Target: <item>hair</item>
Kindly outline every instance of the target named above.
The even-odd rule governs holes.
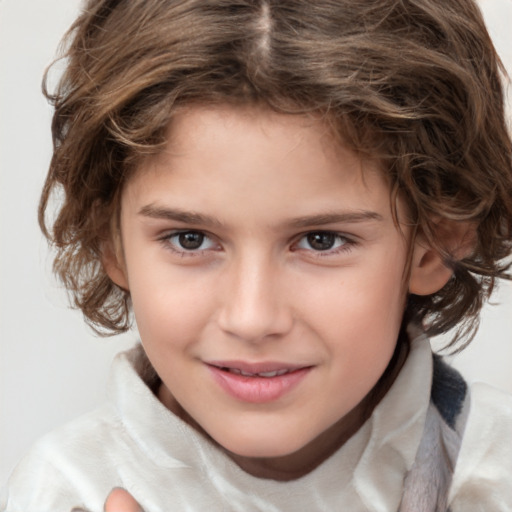
[[[117,215],[122,187],[144,157],[158,153],[165,143],[166,129],[178,108],[193,104],[259,105],[284,114],[320,115],[351,150],[379,161],[390,185],[392,205],[399,195],[407,204],[414,230],[439,251],[454,273],[447,285],[431,296],[409,295],[405,319],[421,322],[431,336],[458,327],[454,340],[470,339],[478,323],[478,313],[498,278],[506,278],[512,246],[512,143],[505,122],[502,78],[505,72],[473,0],[314,0],[89,0],[66,36],[62,54],[67,66],[54,92],[50,93],[44,81],[44,92],[55,107],[52,127],[54,150],[39,209],[40,226],[56,249],[54,269],[91,326],[99,333],[112,334],[129,329],[131,319],[130,294],[115,285],[106,274],[101,261],[103,245],[110,235],[111,219]],[[475,229],[472,252],[460,260],[439,233],[443,222],[466,223]],[[60,208],[50,223],[47,213],[51,197],[59,190],[62,194]]]

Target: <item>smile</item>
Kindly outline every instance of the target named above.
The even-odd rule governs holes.
[[[290,392],[304,380],[311,370],[311,366],[302,367],[292,366],[287,366],[283,364],[265,364],[253,365],[241,363],[206,364],[214,380],[224,392],[238,400],[250,403],[263,403],[276,401]]]
[[[270,378],[283,375],[290,372],[292,370],[285,369],[273,371],[253,373],[242,370],[238,368],[228,368],[224,367],[220,369],[237,375],[241,375],[247,377],[257,377]]]

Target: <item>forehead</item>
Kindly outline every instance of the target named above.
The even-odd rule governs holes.
[[[195,104],[177,109],[167,129],[167,139],[170,144],[188,144],[207,132],[208,137],[215,136],[215,131],[221,136],[224,131],[230,131],[230,137],[235,137],[237,131],[242,136],[255,136],[259,137],[263,134],[270,137],[286,133],[292,142],[314,130],[316,139],[322,141],[326,148],[333,146],[333,135],[328,123],[315,113],[305,114],[284,114],[259,105],[201,104]]]
[[[178,203],[183,208],[191,207],[212,210],[219,207],[227,214],[230,209],[224,204],[227,200],[232,210],[249,211],[260,207],[260,217],[268,210],[276,214],[288,215],[292,209],[307,215],[335,209],[372,209],[389,210],[389,190],[379,165],[374,161],[364,159],[349,149],[332,132],[329,125],[317,116],[289,115],[254,107],[243,108],[228,106],[205,107],[196,106],[180,110],[168,126],[165,147],[162,152],[142,162],[127,187],[132,199],[148,204],[158,202]]]
[[[172,160],[186,159],[189,155],[200,156],[209,155],[210,160],[230,162],[238,156],[252,157],[263,166],[271,160],[279,157],[285,160],[290,154],[299,155],[307,162],[314,160],[316,165],[330,161],[339,161],[347,171],[362,179],[366,173],[378,173],[385,178],[380,162],[367,156],[356,154],[334,127],[335,123],[325,116],[313,113],[307,114],[284,114],[259,106],[235,106],[227,104],[219,105],[194,105],[179,108],[174,114],[165,132],[166,144],[161,152],[144,160],[138,167],[139,172],[169,165]],[[229,139],[229,151],[225,145],[226,139]],[[268,144],[273,141],[277,144]]]

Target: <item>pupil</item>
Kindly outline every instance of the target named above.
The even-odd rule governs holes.
[[[312,248],[316,250],[323,251],[331,249],[334,245],[335,241],[335,235],[331,233],[312,233],[307,236],[308,242]]]
[[[200,233],[192,232],[187,232],[179,234],[179,242],[181,246],[185,249],[190,249],[188,250],[197,249],[202,245],[204,239],[204,235]]]

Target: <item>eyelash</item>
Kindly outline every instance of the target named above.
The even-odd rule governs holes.
[[[346,236],[336,232],[323,230],[310,231],[300,235],[292,245],[292,251],[306,251],[317,257],[327,257],[351,251],[357,245],[356,241]],[[202,231],[196,230],[182,230],[169,233],[158,240],[168,249],[182,257],[196,257],[201,255],[210,250],[217,250],[210,247],[203,249],[199,247],[194,249],[187,249],[182,246],[178,247],[179,241],[173,242],[173,239],[179,239],[180,236],[187,235],[198,235],[203,238],[201,240],[201,246],[205,241],[209,241],[211,245],[216,245],[210,236]],[[312,248],[309,241],[310,248],[299,247],[300,242],[313,236],[329,236],[334,237],[334,244],[342,242],[338,247],[316,250]]]
[[[314,254],[314,257],[327,257],[351,251],[356,244],[356,241],[342,234],[332,231],[319,230],[317,231],[312,231],[302,234],[296,243],[294,245],[298,248],[293,250],[305,250]],[[333,244],[340,242],[342,243],[336,247],[330,248],[323,250],[316,250],[312,248],[308,249],[304,249],[298,246],[301,241],[313,236],[329,236],[334,238]]]
[[[171,232],[160,238],[159,241],[163,244],[165,248],[169,249],[173,252],[183,257],[193,257],[205,252],[206,251],[211,250],[211,248],[202,249],[198,248],[194,249],[187,249],[183,247],[178,247],[179,242],[173,243],[173,239],[177,238],[184,235],[198,235],[202,237],[201,246],[205,240],[209,241],[213,244],[215,244],[210,236],[205,233],[201,231],[195,230],[181,230],[179,231]]]

